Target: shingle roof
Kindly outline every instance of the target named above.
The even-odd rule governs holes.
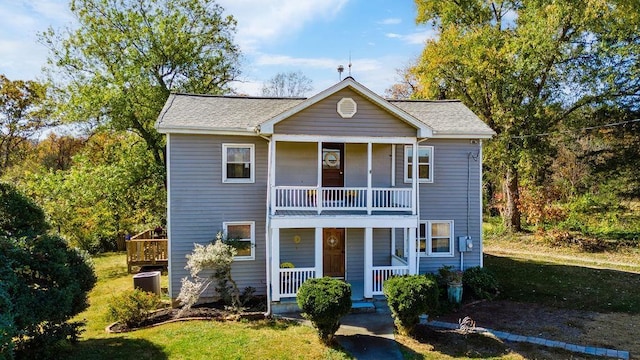
[[[390,100],[389,102],[400,108],[425,123],[434,130],[434,136],[441,135],[458,135],[471,134],[492,136],[496,133],[461,102],[457,100],[429,101],[410,100]]]
[[[171,94],[161,113],[156,125],[160,132],[184,132],[209,131],[254,132],[257,126],[296,106],[306,100],[302,98],[270,98],[181,94]],[[412,101],[390,100],[389,102],[424,123],[432,129],[435,136],[491,136],[495,134],[492,130],[461,102],[455,100],[433,101]]]

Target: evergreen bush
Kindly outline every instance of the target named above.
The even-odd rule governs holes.
[[[408,276],[393,277],[385,281],[383,285],[383,292],[386,298],[397,328],[399,332],[404,335],[410,335],[419,320],[419,316],[423,314],[432,312],[437,309],[439,292],[436,278],[432,275],[412,275]]]
[[[479,267],[474,267],[466,270],[463,275],[464,294],[475,299],[485,299],[492,300],[499,294],[499,285],[495,275],[485,268]]]
[[[351,298],[351,286],[343,281],[327,277],[310,279],[302,284],[297,295],[297,303],[303,313],[302,314],[306,319],[310,320],[317,331],[320,338],[324,343],[328,344],[332,342],[335,333],[338,329],[340,325],[339,320],[350,311],[352,305]]]

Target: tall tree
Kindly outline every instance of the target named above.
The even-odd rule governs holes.
[[[71,0],[71,10],[80,25],[75,29],[65,29],[59,32],[50,29],[40,37],[50,49],[51,76],[60,84],[58,91],[61,114],[70,121],[91,121],[107,125],[116,130],[131,130],[143,139],[158,165],[164,166],[164,141],[154,128],[154,123],[171,91],[218,94],[230,91],[230,84],[239,74],[238,64],[240,53],[233,41],[236,23],[232,16],[225,16],[223,9],[212,0]]]
[[[50,113],[46,104],[46,85],[33,81],[11,80],[0,74],[0,175],[13,164],[21,154],[20,150],[30,138],[34,137],[40,130],[49,124],[48,117]]]
[[[418,23],[432,23],[439,33],[437,38],[428,41],[418,63],[412,70],[423,87],[419,96],[433,98],[442,96],[459,98],[497,132],[497,137],[487,145],[487,164],[496,188],[502,184],[504,198],[503,217],[509,230],[520,230],[519,190],[522,176],[527,175],[532,181],[545,176],[548,166],[547,157],[549,145],[545,138],[528,135],[550,132],[580,109],[602,103],[632,102],[640,97],[640,19],[637,0],[492,0],[416,0]]]
[[[283,73],[279,73],[274,76],[265,83],[263,84],[262,91],[262,96],[275,97],[303,97],[313,89],[312,84],[312,80],[305,75],[300,71],[295,72],[291,72]]]

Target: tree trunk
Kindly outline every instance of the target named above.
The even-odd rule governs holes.
[[[521,212],[519,206],[519,183],[518,172],[515,166],[509,164],[507,171],[504,186],[504,193],[505,203],[503,213],[503,219],[505,227],[508,231],[514,232],[518,232],[522,230],[521,225]]]

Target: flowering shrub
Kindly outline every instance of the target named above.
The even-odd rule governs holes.
[[[237,252],[235,247],[224,242],[222,233],[218,233],[215,241],[211,244],[206,245],[194,244],[194,249],[192,253],[187,255],[187,264],[184,269],[189,270],[193,281],[187,278],[182,278],[182,287],[177,299],[182,305],[182,311],[187,310],[196,303],[203,292],[215,281],[217,282],[216,290],[223,299],[231,304],[234,309],[239,310],[242,304],[236,282],[231,278],[231,267],[233,259]],[[213,274],[205,278],[201,277],[200,273],[205,270],[213,270]]]

